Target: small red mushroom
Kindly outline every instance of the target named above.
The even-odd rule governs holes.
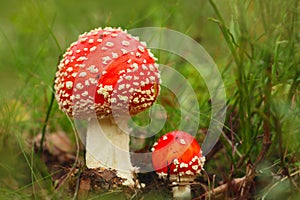
[[[127,126],[127,122],[128,116],[136,114],[152,106],[158,95],[160,88],[160,76],[154,56],[146,47],[145,43],[127,33],[120,28],[99,28],[90,31],[79,36],[78,40],[71,45],[64,54],[56,72],[55,87],[55,95],[60,109],[66,113],[69,117],[83,119],[88,118],[89,122],[86,139],[86,164],[88,168],[97,168],[102,167],[114,169],[118,172],[119,176],[127,180],[123,184],[133,185],[133,177],[132,172],[134,169],[131,164],[129,150],[129,130]],[[119,125],[114,121],[117,116]]]
[[[196,140],[193,136],[185,132],[181,131],[174,131],[166,134],[159,138],[157,142],[155,142],[151,150],[152,152],[152,161],[153,167],[156,171],[160,178],[165,179],[168,177],[173,186],[172,189],[174,198],[183,199],[191,199],[191,194],[190,187],[189,183],[193,181],[200,173],[203,168],[205,158],[202,154],[200,146]]]

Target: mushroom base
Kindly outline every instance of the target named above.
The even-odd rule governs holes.
[[[94,118],[90,119],[86,139],[86,164],[88,168],[97,168],[102,167],[108,169],[116,170],[117,174],[120,178],[124,179],[123,185],[135,186],[134,175],[134,167],[132,167],[130,159],[129,142],[130,138],[128,134],[127,121],[124,121],[122,125],[121,123],[122,131],[112,118],[108,118],[98,119]]]

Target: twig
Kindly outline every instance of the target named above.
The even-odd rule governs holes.
[[[213,196],[217,195],[221,193],[224,193],[227,189],[229,185],[235,185],[240,187],[245,180],[246,180],[246,176],[245,176],[241,178],[236,178],[231,180],[233,181],[225,183],[205,193],[199,197],[198,197],[193,200],[203,199],[205,197],[211,197],[213,194]]]
[[[226,193],[228,188],[234,186],[236,187],[234,188],[240,188],[237,190],[241,193],[240,194],[241,197],[245,195],[249,189],[249,182],[252,182],[256,174],[252,164],[248,163],[247,171],[245,176],[241,178],[235,178],[231,179],[227,182],[215,188],[213,188],[205,193],[194,199],[196,200],[205,198],[206,199],[208,198],[209,200],[212,196],[216,196],[223,193]]]

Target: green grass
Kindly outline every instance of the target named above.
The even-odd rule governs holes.
[[[55,194],[50,175],[32,147],[32,138],[42,131],[46,115],[51,99],[52,85],[59,57],[72,41],[76,40],[79,34],[99,26],[120,26],[127,29],[156,26],[165,27],[182,32],[198,41],[210,54],[218,66],[225,85],[228,107],[224,132],[230,141],[237,145],[237,149],[241,156],[232,152],[232,145],[222,136],[221,141],[224,147],[208,161],[205,168],[207,173],[216,175],[216,180],[226,180],[243,176],[249,172],[249,162],[259,177],[266,177],[266,183],[256,187],[255,198],[279,198],[283,195],[296,199],[299,192],[300,146],[300,86],[300,0],[282,1],[251,0],[195,1],[191,0],[163,1],[76,1],[77,5],[72,7],[72,0],[60,1],[11,0],[1,4],[0,13],[0,155],[0,199],[20,199],[73,198],[61,190]],[[183,75],[190,83],[196,92],[201,113],[193,113],[200,118],[199,129],[209,126],[211,110],[208,93],[205,83],[193,67],[182,59],[165,52],[153,51],[158,55],[160,63],[169,64]],[[166,87],[157,101],[162,104],[168,113],[167,123],[155,138],[167,132],[178,128],[180,117],[180,104]],[[63,130],[74,141],[75,135],[69,120],[54,102],[47,126],[46,134]],[[146,112],[134,118],[139,124],[147,124],[149,120]],[[112,196],[118,198],[118,192],[110,194],[104,194],[103,198]],[[149,145],[154,142],[154,137],[146,141]],[[202,142],[203,136],[199,134],[197,138]],[[149,199],[150,194],[145,194],[145,199]],[[158,192],[157,199],[161,198]]]

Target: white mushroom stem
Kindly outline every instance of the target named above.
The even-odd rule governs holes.
[[[174,200],[190,200],[191,198],[191,188],[189,184],[185,184],[187,185],[180,185],[174,186],[172,187],[173,197]]]
[[[113,169],[117,171],[117,175],[121,178],[125,179],[122,185],[134,186],[135,183],[133,174],[134,172],[130,159],[130,155],[129,146],[130,138],[128,134],[128,129],[127,122],[128,121],[124,120],[124,124],[120,124],[123,130],[122,131],[112,118],[106,118],[100,119],[92,118],[89,122],[86,139],[86,164],[88,168],[97,168],[102,167],[108,169]],[[124,128],[127,128],[127,133],[125,132]]]
[[[172,187],[173,197],[174,200],[188,200],[192,199],[191,196],[191,191],[190,182],[194,180],[195,176],[187,176],[189,175],[181,176],[179,179],[178,175],[173,175],[171,174],[169,179],[172,183]]]

